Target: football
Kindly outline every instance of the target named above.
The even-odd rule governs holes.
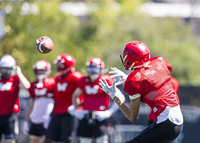
[[[47,36],[43,36],[39,38],[36,40],[36,45],[37,49],[40,53],[45,54],[51,52],[53,48],[53,42],[51,38]]]

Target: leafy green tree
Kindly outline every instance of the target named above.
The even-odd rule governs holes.
[[[77,62],[76,69],[86,74],[85,67],[86,61],[93,57],[98,57],[102,58],[106,65],[107,70],[114,66],[123,70],[119,56],[121,53],[126,43],[133,40],[139,40],[144,42],[149,48],[152,56],[161,56],[168,60],[173,67],[172,75],[182,84],[200,84],[200,72],[199,42],[199,36],[194,34],[192,28],[188,25],[186,25],[182,19],[166,17],[167,18],[154,18],[146,14],[140,13],[137,8],[141,4],[146,1],[120,0],[85,0],[89,10],[87,15],[83,17],[76,17],[70,14],[67,14],[59,10],[62,0],[55,0],[47,1],[35,0],[23,1],[17,0],[15,1],[2,1],[0,7],[3,9],[9,8],[8,5],[12,7],[12,12],[6,14],[6,33],[0,44],[0,56],[6,54],[10,54],[16,59],[17,63],[22,69],[24,74],[32,81],[34,80],[32,66],[38,59],[44,59],[50,62],[53,67],[53,72],[51,76],[55,76],[56,72],[55,68],[53,65],[53,61],[60,53],[68,53],[74,56]],[[43,35],[51,37],[54,43],[54,49],[49,54],[42,54],[37,51],[35,44],[36,39]],[[20,14],[22,5],[27,1],[30,6],[34,4],[38,6],[39,14],[34,14],[24,15]]]

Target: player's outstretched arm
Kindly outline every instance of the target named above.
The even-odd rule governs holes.
[[[22,85],[27,89],[31,88],[30,87],[30,83],[26,77],[25,77],[21,71],[21,68],[18,66],[16,66],[16,73],[18,76]]]
[[[110,96],[115,102],[119,107],[120,109],[127,118],[131,121],[135,121],[137,120],[140,104],[140,100],[141,96],[139,94],[131,96],[130,97],[131,101],[130,99],[130,106],[127,106],[121,98],[116,94],[120,94],[117,92],[116,83],[115,79],[114,78],[112,86],[109,86],[105,79],[102,80],[100,80],[99,85],[100,85],[102,90],[108,94],[110,95]]]

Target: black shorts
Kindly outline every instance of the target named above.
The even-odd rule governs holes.
[[[18,127],[16,124],[17,121],[18,123],[18,117],[14,112],[13,114],[7,115],[0,115],[0,141],[2,137],[3,134],[5,137],[5,139],[16,139],[17,137],[17,133],[15,132],[15,128],[19,128]]]
[[[148,119],[148,126],[155,122],[155,121]]]
[[[167,143],[176,139],[181,132],[183,128],[183,125],[178,125],[174,124],[168,119],[162,123],[156,124],[156,122],[155,122],[142,131],[139,135],[130,141],[129,141],[125,143]]]
[[[46,133],[46,139],[56,141],[60,141],[67,142],[72,141],[72,133],[74,125],[74,116],[73,118],[70,114],[66,113],[68,114],[56,115],[52,115],[52,117],[47,130]]]
[[[79,123],[77,131],[77,136],[79,137],[83,137],[96,138],[102,135],[108,135],[107,122],[108,124],[107,119],[104,120],[100,122],[96,119],[92,118],[92,113],[89,113],[88,115],[87,113],[83,119],[79,121]]]
[[[30,135],[41,137],[45,135],[46,130],[43,125],[43,123],[38,124],[32,123],[31,124],[29,132],[29,136]]]

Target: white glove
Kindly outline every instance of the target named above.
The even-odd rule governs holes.
[[[72,106],[69,106],[67,110],[70,115],[73,116],[74,116],[75,109],[74,105],[70,105]]]
[[[109,95],[111,95],[109,96],[113,99],[116,95],[115,96],[116,92],[116,81],[114,78],[112,86],[109,86],[107,82],[103,77],[102,80],[103,78],[103,82],[100,78],[99,82],[100,80],[99,84],[101,87],[101,89]]]
[[[110,110],[107,110],[103,111],[97,111],[95,112],[96,118],[96,119],[101,122],[102,121],[107,118],[112,117],[110,116],[114,113]]]
[[[23,130],[23,134],[28,135],[29,131],[29,123],[26,121],[24,121],[23,127],[22,132]]]
[[[89,112],[82,110],[81,110],[76,109],[74,114],[75,114],[76,117],[80,120],[81,120],[86,116],[84,115]]]
[[[119,85],[125,82],[128,76],[128,75],[124,73],[124,72],[120,70],[115,67],[113,69],[111,66],[111,70],[113,71],[109,71],[109,74],[114,74],[110,76],[113,78],[118,77],[121,79],[115,84],[118,85]]]

